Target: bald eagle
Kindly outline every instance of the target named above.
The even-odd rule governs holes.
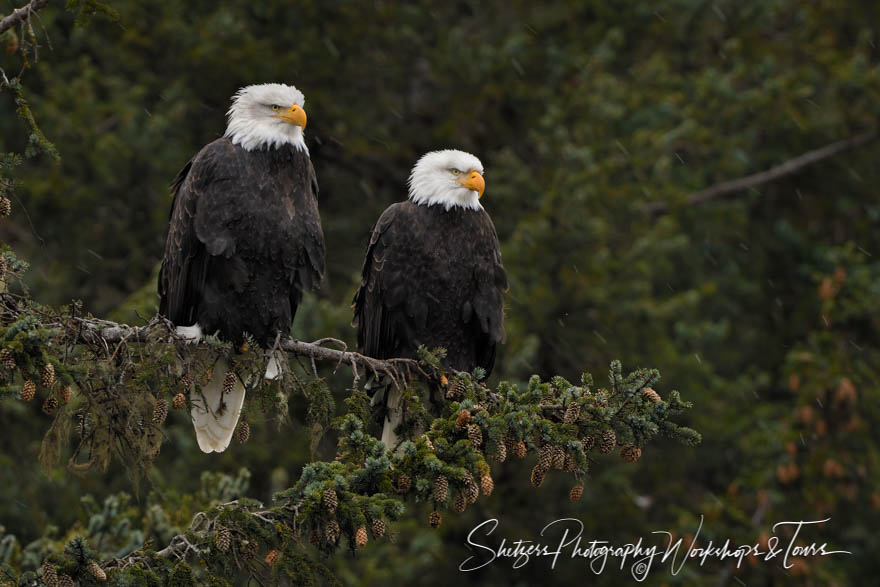
[[[303,94],[291,85],[265,84],[244,87],[233,96],[225,136],[206,145],[181,171],[172,184],[173,201],[164,257],[159,276],[160,312],[176,325],[178,333],[194,343],[204,334],[214,334],[239,348],[249,334],[263,349],[270,349],[279,333],[288,334],[303,293],[320,283],[324,266],[324,243],[317,202],[318,186],[303,133],[306,123]],[[191,413],[200,449],[207,452],[226,450],[236,426],[246,391],[238,375],[233,389],[223,393],[228,365],[221,359],[215,366],[209,384],[191,398]],[[267,353],[266,379],[279,377],[283,355]]]
[[[381,359],[396,357],[416,358],[418,346],[446,348],[445,367],[460,371],[470,371],[479,366],[490,374],[494,365],[497,345],[504,340],[503,294],[508,285],[495,228],[491,219],[480,203],[485,187],[482,164],[475,156],[458,150],[442,150],[425,154],[413,167],[409,180],[409,198],[386,209],[374,227],[366,253],[360,286],[353,301],[359,351],[369,356]],[[394,430],[401,421],[398,391],[387,387],[373,398],[384,405],[384,427],[382,439],[390,449],[398,442]]]

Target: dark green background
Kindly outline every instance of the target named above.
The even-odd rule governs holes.
[[[21,182],[12,218],[0,223],[0,238],[33,264],[27,280],[36,299],[57,304],[80,298],[92,313],[136,323],[156,311],[154,274],[163,249],[171,178],[201,146],[222,134],[230,96],[242,85],[272,81],[293,83],[306,95],[307,141],[318,176],[329,267],[322,289],[301,308],[293,333],[303,340],[332,335],[353,342],[349,305],[371,225],[386,206],[403,198],[409,169],[425,151],[451,147],[476,153],[487,169],[484,205],[496,223],[512,285],[506,299],[508,336],[495,377],[523,381],[532,373],[576,378],[585,369],[602,381],[610,359],[661,369],[661,395],[676,387],[695,404],[687,423],[704,433],[696,449],[655,443],[636,466],[604,457],[593,467],[582,502],[568,504],[569,481],[558,474],[537,491],[528,482],[529,463],[509,462],[495,469],[496,494],[438,531],[428,530],[422,505],[412,505],[395,543],[373,544],[355,558],[342,552],[331,563],[347,584],[624,584],[629,576],[612,568],[594,577],[582,561],[536,561],[517,571],[500,562],[477,573],[459,574],[466,532],[484,518],[498,517],[507,540],[537,539],[542,525],[566,515],[583,520],[589,537],[623,544],[661,529],[691,534],[705,515],[700,541],[753,543],[780,521],[832,518],[806,538],[854,554],[810,559],[786,571],[777,560],[748,565],[736,575],[744,584],[868,584],[880,571],[877,423],[880,370],[880,204],[877,142],[848,151],[792,177],[701,206],[680,205],[689,193],[757,171],[876,126],[880,108],[880,5],[873,1],[447,2],[160,1],[111,3],[122,15],[118,23],[97,17],[87,28],[75,28],[72,15],[52,6],[40,13],[41,60],[22,78],[38,122],[63,157],[57,166],[45,157],[30,159],[17,175]],[[36,406],[12,402],[0,406],[0,523],[24,544],[42,535],[49,523],[64,529],[86,518],[78,498],[134,488],[119,470],[78,479],[63,471],[42,477],[35,461],[48,420]],[[211,457],[199,453],[184,415],[175,413],[156,473],[131,503],[131,517],[161,540],[146,511],[151,488],[158,503],[198,488],[201,471],[252,471],[249,495],[262,499],[295,480],[308,452],[298,398],[291,426],[255,423],[252,442]],[[711,561],[671,576],[668,565],[657,565],[647,584],[737,584],[732,565]],[[28,137],[9,92],[0,94],[0,151],[23,151]],[[640,212],[640,204],[657,200],[671,203],[671,213],[657,217]],[[4,52],[0,67],[18,72],[21,58]]]

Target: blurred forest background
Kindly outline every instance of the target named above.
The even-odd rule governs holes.
[[[322,289],[301,307],[293,332],[298,339],[336,336],[354,344],[350,304],[371,226],[386,206],[405,197],[408,172],[422,152],[455,147],[477,154],[487,168],[485,206],[495,221],[512,284],[506,299],[508,339],[492,380],[525,381],[531,373],[575,379],[585,370],[601,379],[611,358],[661,369],[662,391],[677,387],[695,405],[686,422],[705,438],[696,449],[654,443],[636,466],[608,457],[593,467],[582,502],[568,503],[568,481],[552,477],[537,491],[528,482],[530,462],[508,461],[494,470],[498,492],[432,532],[418,503],[393,527],[398,536],[329,560],[346,584],[622,584],[631,578],[613,567],[594,577],[582,560],[536,561],[516,571],[504,560],[478,572],[459,573],[467,531],[490,516],[500,518],[499,538],[537,540],[543,525],[562,516],[582,519],[586,536],[623,544],[661,529],[691,535],[705,515],[699,540],[765,541],[776,521],[832,519],[805,537],[854,554],[798,560],[791,570],[771,562],[688,564],[677,577],[658,564],[646,584],[869,584],[880,574],[880,478],[878,446],[880,359],[880,145],[867,140],[782,179],[700,203],[687,203],[688,196],[722,182],[762,171],[817,148],[874,132],[880,116],[880,6],[876,1],[737,0],[416,2],[119,0],[119,21],[98,17],[83,29],[57,1],[39,13],[40,60],[21,78],[37,121],[62,158],[32,157],[15,172],[20,184],[11,219],[0,223],[0,239],[33,265],[26,279],[36,300],[57,305],[79,298],[92,314],[140,325],[156,312],[155,274],[163,250],[169,206],[168,183],[197,150],[223,133],[230,96],[243,85],[273,81],[295,84],[306,96],[308,146],[318,175],[329,270]],[[0,404],[0,537],[14,535],[20,544],[61,539],[76,529],[99,535],[104,553],[125,552],[149,538],[162,545],[198,503],[239,493],[263,500],[295,481],[309,456],[307,433],[295,399],[289,426],[253,423],[253,439],[218,456],[199,453],[187,416],[177,411],[153,475],[136,486],[119,468],[81,478],[61,469],[44,476],[35,462],[48,419],[33,402]],[[24,152],[29,133],[9,91],[0,93],[0,152]],[[0,66],[9,74],[22,68],[12,34],[0,36]],[[660,214],[644,210],[653,201],[669,204]],[[0,0],[0,14],[22,4]]]

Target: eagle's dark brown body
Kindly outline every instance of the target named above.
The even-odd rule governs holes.
[[[317,200],[317,184],[308,153],[288,145],[276,148],[248,151],[223,137],[205,146],[181,171],[172,187],[174,197],[164,259],[159,277],[160,313],[180,327],[198,323],[205,334],[219,333],[220,338],[240,344],[248,332],[262,347],[271,346],[278,332],[288,333],[303,292],[318,284],[324,269],[324,245]]]
[[[393,204],[383,213],[373,230],[364,264],[361,284],[354,298],[354,324],[358,329],[358,347],[364,353],[375,358],[416,357],[419,344],[429,348],[442,347],[447,349],[446,366],[461,371],[469,371],[478,366],[490,373],[494,365],[496,346],[504,338],[502,293],[507,289],[507,281],[494,225],[486,211],[454,207],[447,211],[442,205],[426,206],[407,201]]]

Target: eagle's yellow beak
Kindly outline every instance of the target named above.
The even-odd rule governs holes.
[[[280,119],[287,123],[302,127],[304,129],[307,123],[307,117],[303,108],[295,104],[289,108],[289,110],[276,115],[275,117]]]
[[[485,188],[485,182],[483,177],[478,171],[472,171],[467,177],[460,180],[458,180],[462,185],[471,190],[478,192],[478,197],[482,198]]]

